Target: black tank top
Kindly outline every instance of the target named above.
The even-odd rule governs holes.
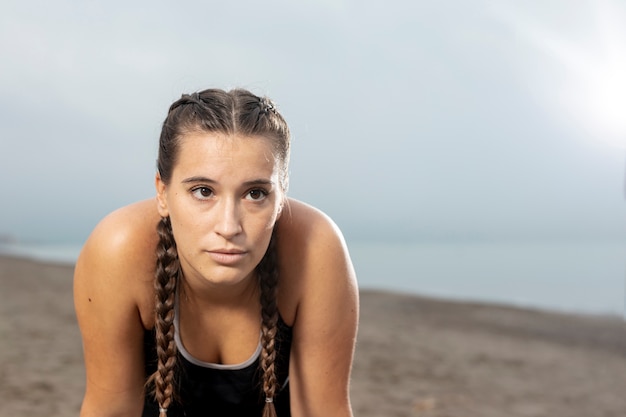
[[[189,355],[177,340],[178,353],[175,383],[178,399],[168,409],[167,417],[233,417],[261,417],[265,399],[261,389],[260,346],[249,360],[239,365],[219,365],[202,363]],[[274,400],[278,417],[290,417],[288,369],[292,335],[292,330],[279,316],[276,345],[277,349],[276,367],[279,390]],[[147,377],[155,373],[157,361],[155,341],[155,330],[145,331],[144,338],[145,368]],[[143,417],[159,417],[159,408],[152,394],[148,392],[145,397]]]

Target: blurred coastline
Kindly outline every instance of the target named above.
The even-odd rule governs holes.
[[[358,278],[360,288],[382,290],[454,300],[484,302],[573,313],[626,316],[626,242],[608,241],[553,241],[459,242],[420,243],[400,242],[348,241],[348,245]],[[74,264],[80,252],[82,244],[34,243],[22,243],[16,240],[0,241],[0,254],[53,263]]]

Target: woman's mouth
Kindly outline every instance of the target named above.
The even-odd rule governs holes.
[[[213,261],[219,264],[224,265],[232,265],[236,264],[242,260],[246,256],[247,252],[242,250],[234,249],[217,249],[208,251],[209,254]]]

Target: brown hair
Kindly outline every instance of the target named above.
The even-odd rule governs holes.
[[[171,105],[161,131],[157,164],[160,179],[167,185],[171,179],[172,171],[176,163],[180,139],[186,134],[199,131],[264,137],[272,140],[275,156],[279,164],[279,185],[285,193],[287,189],[290,136],[287,124],[269,98],[256,96],[248,91],[240,89],[228,91],[210,89],[184,96]],[[156,252],[157,256],[155,279],[155,292],[156,296],[155,317],[157,357],[157,371],[149,378],[149,383],[154,383],[155,397],[163,417],[176,394],[174,379],[177,353],[174,338],[174,304],[176,288],[182,276],[176,246],[169,218],[162,218],[157,227],[159,241]],[[262,323],[260,368],[262,373],[262,390],[265,398],[263,417],[276,417],[273,400],[277,391],[275,339],[277,331],[278,311],[276,299],[278,280],[275,240],[275,233],[273,233],[268,249],[256,269],[260,288],[260,294]]]

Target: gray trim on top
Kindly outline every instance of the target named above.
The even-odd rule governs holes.
[[[262,349],[261,343],[259,337],[259,343],[255,351],[249,359],[239,364],[219,364],[202,361],[192,356],[185,348],[180,337],[179,330],[179,312],[178,293],[175,297],[174,320],[175,333],[174,337],[177,348],[183,357],[191,363],[195,365],[207,368],[223,370],[238,370],[246,368],[256,361],[260,356]]]

